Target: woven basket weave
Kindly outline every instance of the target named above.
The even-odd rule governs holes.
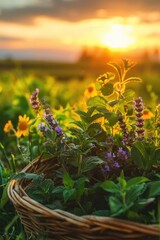
[[[125,239],[148,239],[153,240],[160,239],[160,226],[156,225],[149,225],[141,224],[134,222],[107,217],[99,217],[91,215],[83,216],[80,217],[72,214],[65,211],[59,210],[52,210],[35,201],[28,196],[25,191],[25,187],[29,184],[29,180],[25,179],[19,180],[12,180],[9,185],[8,190],[8,194],[10,199],[13,203],[24,227],[27,237],[32,233],[38,240],[41,235],[45,237],[43,239],[52,240],[93,240],[109,240],[116,239],[114,240]],[[56,162],[52,159],[45,159],[37,158],[25,168],[24,167],[23,172],[38,173],[36,174],[44,173],[47,178],[50,178],[57,167]]]

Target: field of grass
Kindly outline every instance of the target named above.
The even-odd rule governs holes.
[[[7,183],[12,176],[29,162],[29,158],[23,159],[23,153],[28,150],[22,139],[21,144],[26,147],[23,149],[18,149],[16,140],[12,133],[9,137],[4,131],[4,127],[7,121],[11,120],[16,129],[18,122],[18,117],[26,114],[31,119],[33,118],[34,114],[29,102],[30,95],[36,88],[40,88],[40,97],[45,96],[62,126],[65,128],[70,121],[74,118],[73,110],[79,107],[83,107],[83,101],[85,92],[88,87],[95,82],[98,77],[108,71],[110,71],[110,67],[105,63],[102,64],[94,62],[82,63],[57,63],[29,62],[25,61],[21,62],[8,60],[9,61],[0,61],[0,129],[0,223],[0,240],[16,240],[24,239],[18,220],[13,207],[8,200],[6,192],[7,187]],[[137,83],[130,85],[135,91],[137,96],[142,96],[146,103],[147,101],[148,107],[152,107],[159,103],[160,103],[160,89],[159,85],[160,77],[160,63],[152,63],[147,62],[136,65],[130,73],[132,76],[136,76],[142,78],[142,83]],[[36,157],[39,153],[38,149],[34,147],[32,150],[32,157]],[[38,139],[35,139],[36,144],[39,144]]]

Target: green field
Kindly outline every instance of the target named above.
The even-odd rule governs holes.
[[[13,175],[27,164],[32,159],[40,153],[38,147],[41,143],[34,129],[32,131],[33,135],[33,139],[30,139],[33,145],[26,145],[29,137],[20,139],[18,143],[14,134],[9,134],[4,133],[4,127],[7,121],[11,120],[16,130],[18,122],[18,117],[26,114],[30,119],[34,119],[34,114],[29,102],[30,95],[36,88],[40,88],[40,97],[45,96],[52,109],[54,114],[65,131],[71,121],[76,117],[74,110],[81,108],[83,109],[83,103],[87,88],[89,94],[89,87],[93,85],[98,77],[111,70],[111,67],[104,63],[93,61],[88,62],[66,63],[27,61],[20,61],[6,60],[0,62],[0,135],[0,223],[0,240],[19,240],[24,239],[22,235],[21,227],[19,227],[19,223],[13,207],[8,200],[6,192],[7,186],[6,184]],[[141,96],[146,104],[148,109],[153,109],[156,105],[160,103],[160,87],[159,83],[160,79],[160,63],[147,62],[138,64],[130,71],[129,76],[134,76],[142,78],[142,83],[131,83],[130,88],[134,90],[137,97]],[[18,148],[20,143],[23,148]],[[2,237],[3,233],[6,235]]]

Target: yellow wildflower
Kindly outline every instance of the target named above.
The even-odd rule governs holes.
[[[29,124],[30,122],[29,117],[26,116],[26,114],[22,117],[23,116],[19,116],[19,120],[16,134],[17,137],[21,137],[23,134],[23,136],[27,136],[29,132],[28,129]]]
[[[84,94],[84,98],[87,99],[93,97],[97,95],[97,90],[96,92],[95,84],[93,83],[91,83],[85,91]]]
[[[13,126],[11,120],[7,120],[9,121],[5,124],[4,128],[4,132],[8,133],[9,132],[12,130],[13,130]]]
[[[154,116],[155,115],[151,112],[146,110],[146,111],[143,112],[143,116],[142,117],[144,120],[153,118]]]

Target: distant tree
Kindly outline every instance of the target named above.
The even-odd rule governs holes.
[[[159,50],[160,49],[156,48],[155,47],[153,55],[154,59],[154,61],[158,62],[159,60]]]
[[[96,46],[91,48],[85,47],[84,46],[80,54],[79,61],[82,62],[96,62],[94,61],[102,62],[106,62],[110,60],[111,60],[112,56],[112,55],[111,51],[107,48],[105,48],[98,46]]]
[[[80,56],[78,60],[78,61],[83,62],[87,62],[92,60],[92,56],[88,47],[86,45],[84,48],[83,46],[82,52],[81,50]]]
[[[146,62],[150,61],[150,55],[148,49],[147,49],[143,52],[142,57],[142,61]]]

